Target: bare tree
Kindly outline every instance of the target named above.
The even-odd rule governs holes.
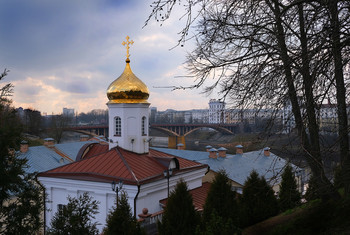
[[[51,117],[50,124],[50,129],[49,134],[58,142],[56,143],[60,143],[63,136],[63,133],[67,127],[68,127],[71,119],[71,117],[62,114],[60,115],[54,115]]]
[[[342,55],[348,55],[350,37],[349,36],[349,28],[350,24],[349,19],[349,9],[350,5],[348,1],[325,0],[324,2],[329,18],[329,22],[331,51],[333,56],[334,74],[336,89],[336,97],[338,110],[340,149],[343,181],[345,188],[345,194],[350,196],[350,165],[349,138],[348,133],[349,129],[347,112],[346,107],[346,85],[349,85],[345,82],[344,75],[344,66],[349,62],[349,56],[346,57]]]
[[[346,88],[349,84],[348,79],[344,79],[343,70],[348,61],[349,37],[349,1],[305,0],[291,0],[287,1],[275,0],[240,0],[236,1],[186,0],[179,3],[185,7],[185,15],[187,20],[179,38],[179,45],[183,45],[187,40],[192,39],[196,41],[196,47],[188,56],[187,63],[189,72],[197,79],[194,85],[188,88],[204,87],[206,92],[211,92],[218,87],[222,98],[239,107],[269,108],[273,107],[277,109],[281,108],[286,100],[290,100],[300,144],[303,154],[315,177],[320,193],[324,199],[338,197],[337,193],[325,173],[322,157],[317,112],[325,98],[336,100],[338,108],[340,153],[342,161],[343,179],[350,186],[350,170],[348,130],[346,107]],[[146,23],[153,18],[159,21],[163,21],[170,17],[171,12],[178,2],[174,0],[157,0],[150,6],[154,9]],[[188,36],[192,25],[195,30],[193,35]],[[348,195],[350,190],[346,189]]]

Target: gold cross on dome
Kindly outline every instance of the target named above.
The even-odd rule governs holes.
[[[130,37],[128,35],[126,38],[126,42],[124,41],[123,40],[122,45],[125,46],[126,44],[127,54],[127,58],[128,60],[130,56],[129,52],[130,46],[128,45],[132,44],[131,45],[135,42],[133,40],[129,41]]]

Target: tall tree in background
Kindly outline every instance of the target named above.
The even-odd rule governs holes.
[[[288,165],[285,169],[282,175],[282,181],[280,187],[279,196],[279,200],[280,210],[283,211],[293,208],[297,206],[301,203],[301,195],[297,188],[297,183],[293,171],[292,167]]]
[[[23,115],[22,120],[24,127],[24,132],[29,133],[35,135],[39,135],[42,129],[42,117],[39,111],[29,108],[24,110],[24,117]]]
[[[350,166],[347,115],[346,110],[346,96],[349,79],[344,77],[344,68],[349,64],[349,34],[350,20],[349,1],[343,0],[320,0],[302,1],[260,0],[254,1],[238,0],[222,1],[200,0],[195,1],[185,0],[181,6],[185,7],[187,18],[184,29],[180,32],[179,44],[183,45],[187,40],[193,38],[196,43],[196,48],[188,57],[187,63],[190,73],[198,80],[191,88],[205,87],[205,91],[211,92],[215,89],[219,89],[219,95],[238,107],[271,108],[280,109],[286,100],[290,100],[299,140],[300,148],[303,152],[303,156],[312,170],[318,188],[323,199],[335,198],[339,197],[333,186],[326,176],[322,156],[317,112],[325,99],[336,100],[338,108],[340,153],[343,176],[343,180],[347,186],[346,193],[350,194]],[[174,0],[157,0],[151,6],[153,10],[147,22],[153,17],[160,22],[169,18],[172,11],[178,2]],[[194,35],[187,36],[193,24],[195,29]]]
[[[15,150],[19,145],[21,135],[22,127],[14,109],[11,105],[11,101],[9,98],[13,92],[13,85],[9,83],[0,88],[0,177],[0,234],[33,234],[38,231],[42,223],[40,217],[40,213],[43,207],[43,199],[40,194],[40,189],[35,182],[34,174],[25,173],[26,161]],[[7,74],[7,69],[0,76],[1,82]]]
[[[238,206],[236,200],[236,193],[233,191],[226,172],[222,170],[218,172],[213,181],[207,196],[202,217],[204,230],[211,230],[208,228],[216,227],[215,234],[234,234],[238,229],[238,215],[239,217]],[[216,225],[220,224],[220,226],[213,226],[213,224]]]
[[[98,213],[98,206],[99,202],[92,200],[92,198],[87,192],[77,198],[72,197],[68,196],[68,204],[63,206],[60,210],[56,212],[51,222],[51,227],[47,233],[52,235],[71,234],[82,235],[89,234],[98,234],[97,223],[90,221],[95,218],[94,215]]]
[[[350,196],[350,166],[349,131],[347,109],[346,98],[349,92],[347,87],[350,77],[344,78],[344,68],[349,65],[349,44],[350,38],[349,31],[350,19],[349,21],[350,4],[348,1],[334,0],[325,0],[321,1],[325,7],[328,18],[328,31],[330,35],[330,43],[333,62],[334,70],[334,77],[336,89],[336,95],[339,126],[339,143],[340,147],[342,178],[346,195]]]
[[[163,216],[162,221],[159,225],[159,234],[163,235],[180,234],[186,235],[190,235],[195,234],[196,228],[199,224],[199,216],[195,210],[192,197],[188,190],[186,182],[182,181],[178,182],[175,188],[171,193],[168,199],[167,204],[165,208]]]
[[[71,117],[60,114],[62,115],[54,115],[51,117],[50,124],[50,128],[49,135],[56,140],[59,144],[63,136],[64,131],[68,126],[70,122],[71,118]]]
[[[104,231],[104,235],[111,235],[118,234],[131,235],[144,234],[142,230],[137,222],[135,217],[132,215],[131,208],[128,202],[126,192],[122,192],[118,201],[116,208],[112,208],[114,209],[109,213],[107,220],[107,226]]]

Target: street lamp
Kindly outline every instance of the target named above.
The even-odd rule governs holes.
[[[166,169],[168,170],[164,170],[163,173],[165,178],[167,178],[168,188],[168,199],[169,197],[169,179],[172,175],[173,169]]]
[[[112,188],[113,191],[116,192],[117,208],[118,206],[118,202],[119,194],[118,196],[119,190],[121,190],[123,185],[123,181],[119,181],[118,186],[114,180],[111,184]]]

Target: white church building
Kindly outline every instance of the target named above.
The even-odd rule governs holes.
[[[105,226],[108,213],[116,203],[116,190],[112,190],[112,183],[122,183],[118,189],[126,192],[133,213],[136,217],[143,212],[143,208],[147,208],[149,214],[160,213],[163,209],[160,203],[161,199],[166,199],[169,191],[173,189],[178,181],[182,179],[186,182],[190,190],[200,188],[202,184],[202,179],[208,170],[208,165],[192,161],[153,149],[149,149],[149,124],[148,116],[150,103],[148,103],[149,91],[147,87],[140,79],[135,76],[130,67],[129,50],[129,40],[127,36],[127,56],[125,70],[117,79],[110,84],[107,91],[109,115],[109,141],[108,145],[101,143],[88,143],[81,148],[74,162],[39,174],[38,179],[44,187],[46,195],[45,210],[45,223],[48,228],[53,217],[58,210],[68,203],[67,196],[76,197],[86,192],[95,200],[99,201],[99,212],[94,219],[99,223],[98,228],[101,233]]]

